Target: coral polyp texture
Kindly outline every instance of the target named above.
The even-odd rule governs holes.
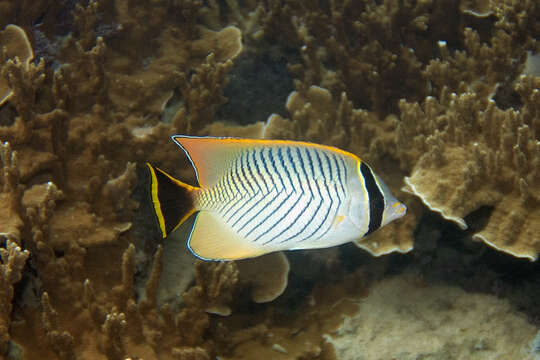
[[[407,289],[428,286],[424,269],[439,260],[442,274],[457,273],[455,264],[462,264],[464,273],[481,260],[469,254],[477,246],[487,253],[489,244],[500,259],[535,258],[540,250],[540,79],[537,72],[540,28],[540,6],[536,0],[449,1],[302,1],[298,0],[200,1],[109,0],[62,1],[40,0],[32,3],[0,0],[0,359],[242,359],[263,358],[328,360],[348,357],[347,343],[356,339],[348,336],[343,316],[361,320],[363,299],[370,296],[371,284],[386,274],[397,274],[390,264],[412,261],[418,275],[406,277]],[[354,153],[371,165],[399,199],[408,205],[407,216],[359,241],[334,249],[278,253],[242,262],[215,263],[195,261],[182,242],[184,227],[167,239],[161,239],[148,208],[147,178],[139,165],[149,161],[181,179],[196,180],[188,160],[169,139],[174,134],[301,140],[335,146]],[[455,248],[440,250],[435,236],[445,229],[428,230],[435,213],[461,229],[462,238],[480,240],[471,245],[448,235]],[[472,290],[488,289],[498,295],[516,294],[482,272],[467,283]],[[499,344],[513,343],[503,355],[513,359],[533,335],[529,328],[521,339],[507,338]],[[500,321],[521,325],[523,315],[505,309]],[[355,326],[355,336],[380,339],[369,326]],[[385,284],[383,295],[396,293],[394,281]],[[473,311],[483,306],[464,305],[451,311]],[[516,295],[526,305],[539,297]],[[436,307],[450,307],[437,293]],[[382,358],[406,358],[392,350]],[[430,317],[447,316],[450,310],[430,313]],[[467,295],[460,292],[455,296],[468,305]],[[485,331],[470,322],[468,331]],[[532,320],[540,311],[529,305]],[[366,305],[385,300],[380,294]],[[475,297],[474,304],[487,302],[483,297]],[[456,344],[449,336],[440,344]],[[415,302],[411,295],[398,301]],[[506,301],[496,306],[507,309]]]

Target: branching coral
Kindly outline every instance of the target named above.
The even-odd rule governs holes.
[[[483,206],[494,207],[488,225],[474,236],[499,249],[517,256],[535,259],[540,251],[540,228],[539,205],[540,181],[539,166],[540,144],[537,139],[540,132],[538,97],[540,84],[536,78],[522,77],[516,85],[523,102],[521,109],[499,110],[493,100],[486,103],[481,93],[445,94],[439,102],[429,97],[420,109],[419,104],[401,103],[403,121],[400,130],[401,136],[415,133],[414,138],[402,138],[402,142],[416,143],[423,153],[415,164],[411,176],[406,179],[410,191],[418,196],[433,210],[437,211],[463,228],[468,226],[462,218]]]
[[[28,65],[17,58],[14,60],[7,60],[3,65],[0,71],[2,77],[6,78],[9,85],[13,92],[9,102],[16,108],[18,115],[13,126],[1,129],[0,134],[4,140],[8,140],[15,144],[25,143],[29,140],[32,130],[38,123],[35,110],[32,106],[36,103],[36,98],[38,90],[42,85],[45,79],[44,70],[45,63],[42,60],[37,66],[31,63]]]
[[[156,297],[157,285],[161,271],[161,263],[162,249],[158,248],[153,263],[151,274],[146,284],[146,293],[144,299],[137,303],[133,300],[133,275],[134,247],[130,246],[123,254],[122,281],[120,286],[115,288],[117,295],[117,306],[113,306],[113,314],[117,313],[115,318],[118,327],[123,321],[124,335],[117,336],[117,339],[107,340],[110,336],[104,333],[106,342],[115,342],[105,349],[115,350],[115,354],[122,354],[121,350],[125,345],[126,349],[123,353],[129,352],[128,345],[145,339],[153,347],[153,351],[157,354],[170,352],[173,356],[181,356],[178,354],[207,354],[203,348],[191,348],[186,346],[201,346],[204,342],[203,335],[209,325],[209,320],[205,310],[207,300],[203,301],[205,296],[213,296],[214,301],[220,297],[227,296],[219,293],[228,282],[228,275],[213,271],[217,279],[199,277],[198,283],[186,296],[185,307],[175,314],[170,306],[166,305],[159,309],[157,308]],[[96,299],[95,294],[87,304],[94,307],[93,312],[97,315],[96,320],[103,320],[103,305],[92,305]],[[107,355],[111,360],[118,357],[115,355]],[[117,309],[124,309],[124,313],[119,313]]]
[[[502,30],[497,31],[491,41],[491,46],[481,42],[479,34],[470,28],[465,28],[464,33],[464,50],[459,50],[451,54],[446,42],[442,41],[438,43],[441,58],[432,60],[424,70],[424,76],[429,79],[430,83],[433,88],[431,92],[435,96],[440,96],[443,90],[460,94],[464,92],[474,92],[479,95],[478,100],[485,99],[494,92],[497,84],[501,83],[506,84],[517,76],[520,68],[516,65],[524,63],[526,54],[522,48],[515,48],[511,46],[514,39]],[[513,53],[508,53],[509,49],[513,49]]]
[[[224,84],[225,84],[226,75],[232,66],[232,62],[230,60],[224,63],[216,63],[214,54],[210,54],[207,58],[204,64],[197,68],[195,74],[188,78],[185,73],[179,74],[180,78],[180,89],[186,106],[173,118],[173,123],[176,129],[181,133],[192,133],[200,131],[204,125],[208,124],[213,118],[216,106],[226,101],[222,94]]]
[[[33,59],[33,53],[31,45],[23,29],[15,25],[8,25],[4,30],[0,32],[0,64],[5,63],[8,59],[15,60],[16,57],[25,66],[29,66],[30,61]],[[13,92],[6,77],[3,74],[0,78],[0,107],[12,96]]]
[[[67,331],[61,331],[58,327],[58,313],[51,305],[48,294],[45,292],[41,297],[42,313],[41,321],[48,340],[53,350],[61,360],[72,360],[76,359],[74,348],[74,337]]]
[[[9,240],[5,240],[5,247],[0,248],[0,332],[0,353],[3,354],[7,352],[8,343],[10,339],[10,329],[12,306],[12,301],[14,294],[14,284],[21,280],[23,268],[30,253],[25,250],[21,250],[17,244]]]
[[[296,83],[299,90],[315,85],[329,89],[334,96],[338,97],[342,92],[346,92],[355,105],[387,115],[397,97],[421,96],[426,91],[426,85],[420,75],[420,64],[414,51],[418,37],[407,37],[407,34],[420,34],[426,31],[431,6],[431,2],[406,2],[398,3],[391,1],[380,2],[368,1],[362,3],[334,1],[325,4],[315,1],[302,2],[291,0],[284,6],[276,2],[270,2],[266,9],[266,18],[273,21],[266,21],[267,36],[277,36],[272,23],[283,24],[284,31],[289,34],[292,26],[296,32],[286,40],[301,44],[302,65],[290,67],[301,81]]]
[[[2,66],[0,71],[6,79],[13,93],[10,99],[10,104],[15,110],[17,115],[10,125],[0,127],[0,138],[4,141],[10,141],[15,150],[30,143],[32,145],[20,152],[19,161],[19,172],[21,180],[25,181],[39,173],[50,172],[51,176],[58,184],[64,184],[65,178],[63,159],[65,148],[64,144],[67,137],[67,114],[60,108],[51,110],[49,106],[42,103],[46,86],[45,64],[43,60],[36,65],[28,62],[22,62],[17,58],[13,60],[7,60]],[[54,102],[62,102],[62,94],[58,91],[53,91]],[[61,87],[56,76],[54,83],[56,89]]]
[[[103,350],[109,360],[119,360],[124,358],[125,354],[125,349],[123,339],[126,330],[127,324],[125,320],[125,315],[122,313],[117,313],[114,308],[111,313],[107,315],[104,323],[102,327],[102,330],[104,334],[104,339]]]
[[[0,235],[4,238],[20,243],[20,233],[23,222],[19,213],[22,190],[19,186],[19,173],[17,157],[17,153],[12,151],[9,143],[4,143],[0,145],[0,158],[2,169],[1,178],[2,190],[0,194]]]
[[[182,297],[188,306],[199,306],[209,312],[228,316],[231,312],[229,305],[232,299],[233,291],[238,280],[238,270],[235,262],[223,263],[204,263],[199,261],[196,265],[196,277],[197,285],[192,288]]]

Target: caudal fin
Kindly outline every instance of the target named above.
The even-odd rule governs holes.
[[[151,179],[151,197],[155,214],[158,221],[160,230],[163,238],[165,238],[174,230],[178,227],[195,212],[193,194],[198,188],[192,186],[184,183],[174,178],[162,170],[147,163]]]

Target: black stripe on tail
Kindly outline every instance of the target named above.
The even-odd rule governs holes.
[[[163,238],[167,237],[169,233],[173,231],[195,212],[193,197],[193,193],[197,188],[184,183],[174,178],[162,170],[147,163],[151,179],[151,198],[154,210],[159,226]]]

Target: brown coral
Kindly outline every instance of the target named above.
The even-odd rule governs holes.
[[[20,234],[23,222],[19,213],[22,188],[19,187],[19,170],[18,166],[17,153],[12,151],[9,143],[4,143],[0,145],[0,158],[2,169],[2,174],[1,178],[2,190],[0,193],[0,235],[5,238],[20,243]]]
[[[16,25],[10,24],[4,28],[4,30],[0,32],[0,48],[2,52],[0,54],[0,63],[2,64],[9,59],[13,60],[16,58],[28,68],[30,62],[34,57],[31,45],[24,30]],[[0,107],[12,96],[13,92],[8,81],[5,76],[0,76]]]
[[[22,251],[17,244],[9,240],[5,240],[5,247],[0,248],[0,331],[0,353],[6,353],[8,346],[8,342],[10,339],[10,329],[12,305],[12,301],[14,294],[14,284],[21,280],[23,268],[30,254],[27,250]]]
[[[196,278],[197,284],[184,294],[183,299],[188,306],[196,307],[200,307],[208,312],[226,316],[231,314],[231,310],[229,306],[231,302],[236,283],[238,282],[238,271],[237,266],[234,262],[224,263],[206,263],[199,261],[195,264],[196,272]]]
[[[423,132],[413,140],[420,144],[420,135],[425,141],[422,146],[424,154],[414,166],[411,176],[405,179],[410,191],[421,198],[429,208],[440,213],[444,217],[455,222],[462,228],[466,228],[465,216],[484,206],[494,207],[488,223],[475,237],[502,251],[535,260],[540,249],[539,206],[540,180],[538,168],[540,146],[537,139],[540,132],[540,125],[538,121],[539,83],[537,79],[522,77],[516,86],[522,97],[523,105],[520,110],[500,110],[493,101],[486,102],[481,93],[466,93],[459,95],[447,93],[439,100],[427,99],[421,109],[417,104],[401,103],[403,115],[402,133],[411,133],[406,127],[411,126]]]
[[[251,291],[251,296],[254,302],[259,303],[269,302],[274,300],[284,292],[287,286],[290,267],[287,257],[281,252],[278,252],[265,255],[257,258],[242,260],[236,263],[239,270],[239,281],[247,283]],[[269,272],[261,271],[261,269],[269,269]]]

